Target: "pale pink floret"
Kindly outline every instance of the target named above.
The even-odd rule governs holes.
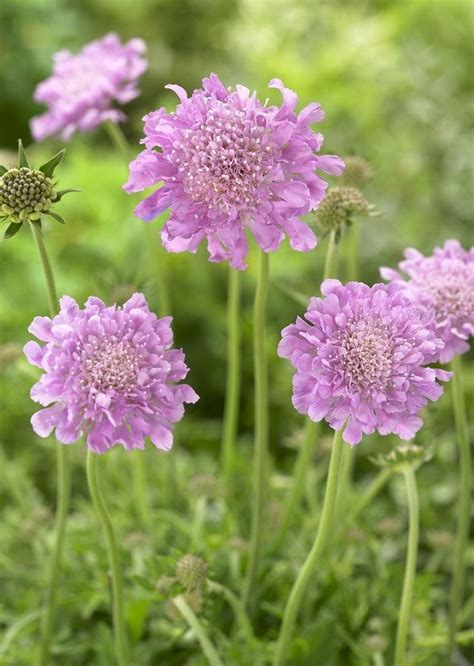
[[[235,90],[227,89],[214,73],[203,80],[203,87],[188,97],[185,90],[175,85],[166,86],[177,94],[180,101],[175,112],[169,113],[163,108],[145,115],[145,149],[130,165],[130,177],[124,188],[128,193],[136,192],[155,185],[161,186],[137,206],[135,215],[149,222],[170,207],[171,214],[162,231],[162,241],[167,250],[172,252],[195,251],[203,240],[207,240],[211,261],[229,261],[233,267],[244,270],[247,251],[246,229],[251,232],[262,249],[267,252],[276,250],[287,235],[294,250],[309,251],[316,246],[316,238],[312,230],[301,220],[301,216],[317,208],[325,193],[327,183],[316,173],[316,169],[339,176],[344,168],[343,160],[333,155],[317,155],[323,144],[323,136],[312,131],[310,124],[322,121],[324,114],[319,104],[312,103],[296,115],[297,95],[276,78],[268,86],[281,90],[283,98],[282,106],[264,105],[245,86],[237,85]]]
[[[436,335],[444,340],[445,346],[440,352],[439,360],[443,363],[451,361],[453,357],[469,350],[469,340],[474,334],[474,248],[465,251],[457,240],[447,240],[442,248],[436,247],[432,256],[426,257],[415,249],[407,249],[404,254],[405,258],[399,265],[400,269],[407,274],[408,280],[396,270],[384,267],[380,271],[383,278],[400,283],[406,289],[406,295],[411,301],[432,312]]]
[[[60,51],[54,55],[53,75],[39,84],[34,92],[35,102],[47,104],[48,109],[44,114],[34,117],[30,123],[31,132],[35,140],[39,141],[50,135],[59,136],[67,141],[75,131],[90,131],[106,121],[117,122],[127,119],[125,115],[114,107],[114,103],[125,104],[139,95],[137,84],[139,78],[147,68],[147,62],[144,56],[146,49],[144,42],[139,39],[133,39],[122,45],[117,35],[112,33],[88,44],[76,55],[67,50]]]
[[[98,298],[90,297],[82,310],[71,297],[63,296],[60,301],[60,313],[52,319],[48,317],[35,317],[28,330],[46,344],[41,346],[32,340],[26,344],[24,350],[29,362],[43,370],[44,374],[31,390],[31,399],[47,407],[32,416],[32,426],[40,437],[47,437],[55,428],[57,440],[68,445],[86,434],[88,447],[97,453],[102,453],[116,444],[122,444],[126,449],[144,448],[144,440],[148,436],[159,449],[170,450],[173,439],[173,424],[181,419],[184,413],[184,403],[195,403],[199,398],[190,386],[179,383],[188,373],[182,349],[172,349],[173,339],[170,317],[159,319],[150,311],[143,295],[136,292],[121,308],[116,306],[108,307]]]
[[[424,366],[436,360],[444,342],[436,336],[430,324],[430,317],[405,298],[403,288],[396,284],[368,286],[362,283],[354,282],[343,285],[337,280],[324,280],[321,290],[324,298],[312,298],[305,316],[283,330],[278,352],[281,357],[288,358],[296,369],[293,381],[293,405],[300,412],[306,414],[314,421],[326,420],[333,429],[338,430],[344,427],[343,439],[351,445],[359,443],[364,435],[377,431],[382,435],[394,433],[403,439],[411,439],[423,424],[419,411],[431,400],[437,400],[444,391],[436,380],[448,380],[451,373]]]

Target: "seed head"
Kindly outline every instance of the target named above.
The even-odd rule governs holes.
[[[38,170],[24,167],[9,169],[0,179],[0,207],[3,214],[12,222],[21,223],[27,220],[36,220],[40,219],[41,214],[47,212],[57,197],[54,187],[53,181]]]
[[[331,188],[321,203],[317,213],[317,222],[322,229],[326,231],[341,231],[352,222],[352,215],[366,215],[369,211],[369,205],[366,199],[356,188],[347,186]]]

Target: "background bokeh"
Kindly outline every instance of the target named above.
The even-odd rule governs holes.
[[[326,152],[364,156],[373,168],[374,178],[363,191],[380,215],[360,222],[361,278],[370,283],[378,280],[378,266],[397,264],[405,247],[413,246],[428,254],[447,238],[457,238],[466,246],[473,242],[473,5],[470,0],[325,0],[67,0],[2,0],[0,4],[0,163],[14,164],[17,139],[22,138],[35,164],[63,146],[55,140],[32,146],[27,121],[43,109],[32,102],[33,88],[50,73],[52,53],[62,48],[78,51],[84,43],[114,30],[124,39],[141,36],[148,45],[149,68],[141,82],[142,95],[128,106],[124,133],[138,152],[144,113],[163,105],[172,108],[176,98],[163,86],[171,81],[191,90],[212,70],[229,86],[239,82],[276,102],[278,95],[265,87],[274,76],[299,93],[301,107],[315,99],[327,111],[323,129]],[[150,237],[132,211],[137,200],[121,191],[127,168],[102,129],[73,137],[63,164],[56,172],[61,187],[81,187],[82,193],[69,195],[58,207],[68,226],[46,222],[45,233],[60,293],[68,293],[82,303],[91,293],[118,303],[140,288],[157,311],[160,306],[154,263],[162,263],[171,294],[171,307],[177,344],[184,347],[191,372],[188,380],[202,397],[178,429],[178,443],[185,465],[215,471],[218,462],[225,370],[226,267],[209,263],[204,249],[196,255],[167,255],[158,242],[159,222],[152,223]],[[31,319],[47,310],[43,278],[27,227],[12,240],[0,242],[0,454],[5,484],[0,483],[0,504],[17,497],[21,509],[7,509],[2,533],[8,562],[16,552],[25,569],[14,569],[7,584],[0,569],[0,628],[36,605],[41,566],[28,574],[29,537],[19,537],[14,527],[36,505],[51,506],[54,495],[54,440],[40,441],[32,432],[28,421],[34,408],[27,394],[36,374],[19,356]],[[325,248],[325,240],[310,254],[295,253],[286,246],[271,258],[272,285],[268,310],[268,343],[271,395],[271,448],[279,470],[291,469],[293,436],[303,421],[290,407],[290,364],[275,357],[280,329],[302,312],[303,306],[289,292],[307,296],[318,293]],[[423,518],[427,527],[452,531],[455,472],[449,394],[431,411],[429,423],[419,438],[436,445],[435,463],[419,472],[426,500]],[[243,344],[243,389],[240,434],[243,477],[250,459],[253,421],[251,319],[255,264],[252,254],[244,277]],[[372,472],[367,453],[390,447],[390,439],[369,438],[357,452],[356,478]],[[79,503],[86,494],[81,469],[83,452],[78,445],[74,453],[78,474],[73,480]],[[438,620],[432,597],[416,616],[422,627]],[[108,664],[95,654],[83,662],[72,653],[64,663]],[[392,509],[400,493],[397,484],[381,505]],[[465,377],[471,399],[474,383],[472,370]],[[80,538],[76,547],[79,561],[86,549]],[[349,664],[328,654],[326,663]],[[429,659],[415,663],[438,664],[430,651]],[[465,363],[472,368],[472,353]]]

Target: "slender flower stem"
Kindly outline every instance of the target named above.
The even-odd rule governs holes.
[[[328,245],[325,258],[324,270],[323,275],[323,279],[333,278],[337,275],[339,259],[339,245],[336,241],[336,231],[332,229],[329,233],[328,241]]]
[[[200,644],[204,654],[210,666],[224,666],[224,665],[216,649],[209,638],[205,629],[182,595],[179,595],[173,599],[173,603],[180,612],[191,628],[194,632]]]
[[[88,449],[87,456],[87,477],[90,494],[96,511],[103,528],[111,571],[112,587],[112,596],[114,631],[115,652],[118,666],[128,666],[129,662],[128,655],[128,645],[124,618],[122,580],[118,550],[112,522],[100,488],[97,466],[98,455]]]
[[[454,650],[459,611],[462,601],[465,572],[465,556],[468,542],[470,525],[471,495],[472,479],[471,462],[464,390],[463,383],[461,357],[455,356],[452,362],[453,377],[452,381],[453,403],[459,450],[459,462],[460,484],[458,505],[457,528],[454,555],[454,564],[450,594],[449,641],[448,646],[449,664],[453,663]]]
[[[105,129],[112,143],[117,149],[121,154],[125,161],[128,167],[130,159],[130,147],[128,142],[120,126],[116,123],[107,120],[104,124]]]
[[[341,431],[335,431],[328,473],[325,496],[318,530],[311,550],[293,586],[285,609],[274,661],[274,666],[283,666],[287,661],[287,657],[297,618],[306,589],[320,559],[334,526],[333,522],[342,455],[343,444]]]
[[[310,465],[314,450],[316,437],[318,428],[318,424],[308,418],[305,427],[303,441],[299,449],[298,455],[295,463],[292,478],[292,484],[290,494],[285,503],[285,508],[284,513],[280,527],[271,546],[272,552],[277,550],[283,541],[292,518],[297,510],[300,501],[305,489],[305,481],[308,469]]]
[[[413,467],[407,467],[403,472],[407,491],[409,515],[409,531],[406,563],[402,595],[399,612],[399,618],[396,637],[395,652],[395,662],[394,666],[403,666],[406,664],[405,657],[405,651],[407,639],[407,633],[412,602],[414,579],[415,579],[419,532],[419,505],[415,473]]]
[[[348,246],[347,269],[348,281],[354,281],[358,280],[359,268],[359,229],[356,221],[347,231],[348,239],[347,246]]]
[[[144,463],[144,452],[140,450],[131,452],[132,458],[132,472],[133,492],[135,500],[137,516],[143,528],[150,527],[151,521],[150,508],[146,492],[147,485],[146,476],[146,467]]]
[[[62,556],[65,534],[66,522],[69,506],[70,495],[69,460],[67,447],[61,444],[56,447],[57,484],[56,497],[55,540],[50,565],[49,583],[47,588],[45,612],[42,616],[41,629],[42,636],[38,662],[41,666],[47,666],[49,662],[51,637],[52,636],[57,604],[57,593],[61,572]],[[49,307],[51,318],[58,312],[58,302],[53,272],[41,232],[37,225],[29,223],[42,265],[47,289]]]
[[[389,468],[382,468],[366,489],[364,493],[357,498],[356,502],[352,505],[349,516],[352,522],[381,490],[385,486],[393,471]]]
[[[51,265],[41,231],[34,223],[30,222],[30,227],[41,262],[46,283],[50,315],[53,317],[58,313],[58,300],[54,277]]]
[[[254,470],[252,510],[251,533],[249,549],[249,558],[243,596],[244,604],[247,605],[252,595],[259,568],[260,562],[266,494],[266,470],[268,451],[268,432],[269,428],[268,407],[268,387],[265,326],[265,313],[268,289],[269,267],[269,255],[261,251],[260,256],[259,274],[256,291],[253,316],[254,336],[255,417]]]
[[[229,267],[228,282],[227,319],[227,371],[222,450],[222,465],[226,487],[230,491],[235,452],[235,444],[237,432],[239,404],[240,400],[240,289],[241,280],[240,271]]]

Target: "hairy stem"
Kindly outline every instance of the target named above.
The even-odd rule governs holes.
[[[228,282],[227,315],[227,358],[226,391],[224,415],[222,450],[222,466],[227,490],[230,490],[234,463],[240,396],[240,368],[241,364],[240,355],[240,290],[241,278],[238,270],[229,267]]]
[[[57,601],[57,593],[61,574],[62,556],[64,543],[66,524],[70,498],[69,459],[67,447],[59,443],[56,447],[56,471],[57,477],[56,496],[55,535],[50,564],[49,580],[46,593],[46,605],[41,624],[41,640],[38,663],[42,666],[48,666],[50,659],[50,647],[56,613]],[[41,262],[46,284],[50,314],[53,318],[58,313],[58,301],[53,272],[41,231],[38,226],[30,222],[30,227]]]
[[[409,529],[407,554],[402,595],[399,612],[399,618],[396,636],[395,651],[395,666],[403,666],[406,664],[405,655],[407,636],[413,593],[413,588],[415,577],[418,546],[419,530],[419,505],[415,473],[413,467],[408,467],[404,472],[405,481],[408,500],[409,520]]]
[[[278,640],[276,653],[273,666],[284,666],[287,662],[287,658],[298,614],[307,588],[334,527],[335,508],[342,456],[343,444],[341,431],[335,431],[328,473],[325,496],[318,530],[311,550],[292,588],[285,610]]]
[[[179,595],[173,599],[173,603],[187,622],[190,627],[193,631],[201,646],[203,652],[210,666],[224,666],[224,665],[216,649],[209,638],[204,627],[186,601],[182,595]]]
[[[260,252],[260,258],[259,273],[255,297],[253,319],[254,333],[255,418],[254,469],[251,532],[249,550],[249,558],[243,596],[244,604],[248,604],[253,592],[259,569],[262,543],[266,493],[266,470],[268,451],[268,388],[267,365],[265,342],[265,315],[268,287],[269,265],[268,253]]]

